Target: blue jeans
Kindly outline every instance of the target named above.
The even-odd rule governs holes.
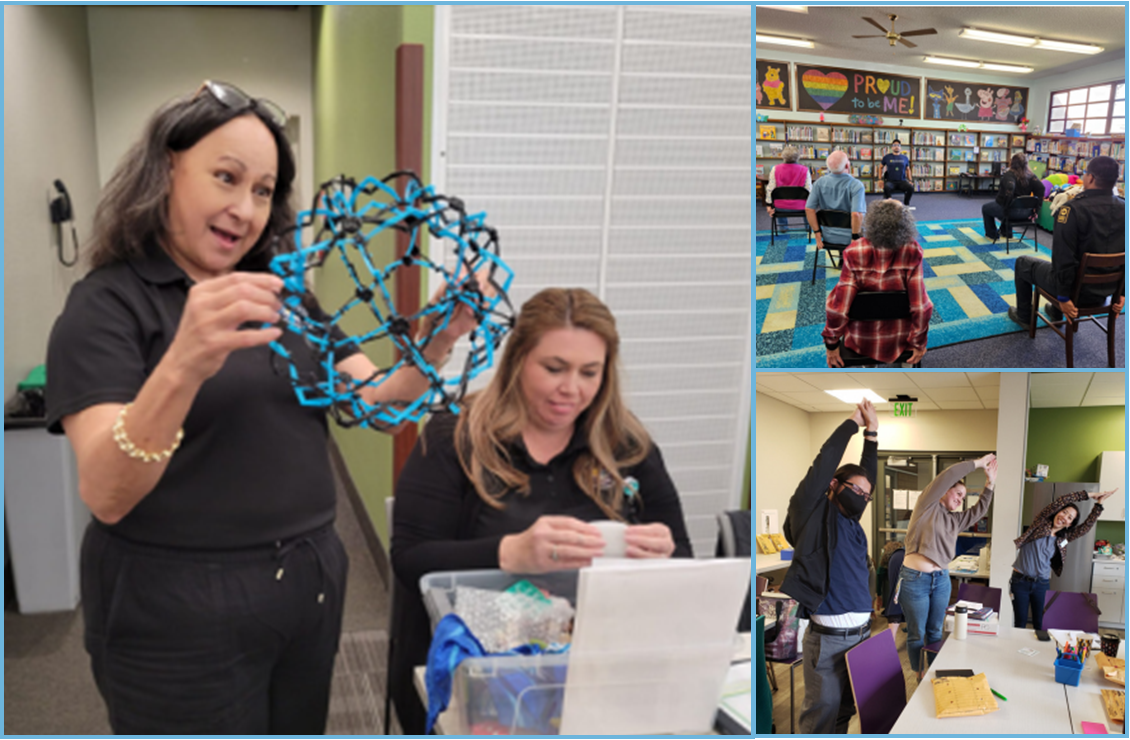
[[[1014,626],[1018,628],[1026,628],[1030,608],[1034,629],[1038,630],[1042,629],[1042,620],[1044,608],[1045,596],[1049,588],[1050,579],[1043,579],[1035,581],[1025,580],[1014,572],[1010,584],[1010,590],[1014,611]]]
[[[905,616],[908,631],[907,646],[911,668],[918,671],[923,647],[941,641],[944,621],[951,591],[948,569],[925,573],[904,566],[900,569],[899,586],[899,603]]]

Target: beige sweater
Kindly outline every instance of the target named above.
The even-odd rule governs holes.
[[[971,526],[984,516],[992,500],[993,490],[989,485],[985,487],[977,504],[965,512],[949,512],[941,503],[942,496],[960,480],[975,469],[974,461],[967,461],[949,467],[935,478],[921,495],[913,510],[905,541],[906,554],[918,553],[929,559],[941,568],[946,568],[953,559],[958,534]]]

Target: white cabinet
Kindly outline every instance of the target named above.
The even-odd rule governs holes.
[[[1125,592],[1125,575],[1126,569],[1125,562],[1110,562],[1094,561],[1092,572],[1091,592],[1096,594],[1099,607],[1101,611],[1100,620],[1101,625],[1111,627],[1120,627],[1124,626]]]
[[[1126,474],[1126,460],[1124,451],[1109,451],[1101,453],[1099,460],[1099,491],[1105,491],[1118,489],[1116,494],[1103,502],[1104,509],[1099,521],[1124,521],[1127,495]]]

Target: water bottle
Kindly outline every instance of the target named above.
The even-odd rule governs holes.
[[[967,608],[964,606],[957,606],[955,609],[955,615],[954,638],[960,640],[965,640],[967,635]]]

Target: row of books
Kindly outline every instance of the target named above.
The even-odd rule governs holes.
[[[1009,139],[1008,135],[998,135],[982,134],[981,147],[996,148],[1006,148],[1009,146],[1008,139]]]
[[[837,142],[852,143],[869,144],[873,143],[872,130],[834,129],[832,132],[832,141]]]
[[[1084,156],[1092,158],[1098,156],[1112,156],[1116,158],[1121,158],[1124,147],[1124,143],[1108,142],[1076,142],[1063,140],[1043,139],[1029,139],[1025,149],[1030,153],[1045,153],[1072,156]]]
[[[911,166],[912,174],[916,177],[936,177],[940,178],[944,176],[944,166],[941,164],[928,164],[918,163]]]
[[[976,161],[977,158],[975,153],[970,149],[951,149],[949,152],[949,161]]]
[[[944,161],[945,157],[945,150],[941,148],[915,148],[912,153],[914,160],[925,161]]]
[[[912,142],[914,145],[945,146],[945,135],[940,133],[914,132]]]
[[[801,126],[790,125],[786,127],[786,135],[789,140],[795,140],[825,142],[829,142],[831,132],[829,128],[823,127]]]
[[[977,134],[956,133],[956,134],[949,134],[949,146],[968,147],[977,146]]]

